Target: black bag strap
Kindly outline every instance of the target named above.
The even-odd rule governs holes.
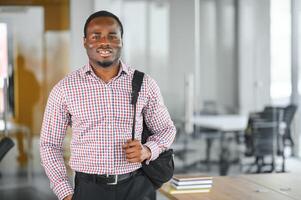
[[[132,81],[132,88],[131,99],[131,103],[133,106],[134,112],[132,128],[132,140],[136,139],[135,138],[135,131],[136,107],[137,102],[140,90],[141,90],[141,86],[143,81],[144,73],[137,70],[135,70]]]

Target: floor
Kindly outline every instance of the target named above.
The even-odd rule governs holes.
[[[53,200],[57,199],[50,189],[48,180],[40,164],[38,145],[38,138],[34,138],[33,147],[32,173],[28,173],[30,168],[26,167],[20,167],[16,161],[17,153],[16,146],[11,150],[0,163],[0,170],[1,174],[0,181],[0,199],[3,200]],[[187,148],[186,159],[182,159],[186,157],[184,156],[175,156],[176,173],[201,173],[213,176],[219,175],[219,170],[218,165],[214,164],[211,167],[209,171],[206,165],[196,161],[199,159],[205,159],[205,144],[203,138],[194,137],[190,137],[187,142]],[[301,172],[301,168],[299,167],[301,163],[300,159],[291,157],[287,161],[287,172]],[[185,147],[185,139],[184,135],[180,135],[176,140],[173,147],[177,153]],[[217,160],[219,153],[219,142],[214,142],[212,148],[212,160]],[[242,173],[241,170],[240,165],[234,165],[229,168],[228,175],[236,175]],[[165,200],[167,199],[158,192],[157,193],[157,200]],[[235,152],[234,146],[231,152]],[[237,156],[237,154],[233,153],[233,157]],[[232,145],[228,145],[232,148]]]

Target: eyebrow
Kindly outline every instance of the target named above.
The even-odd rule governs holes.
[[[92,32],[92,34],[95,34],[100,35],[102,33],[98,32]]]
[[[100,35],[102,33],[100,32],[94,32],[91,34],[96,34]],[[117,35],[117,32],[109,32],[109,34],[110,34],[113,35],[111,34]]]

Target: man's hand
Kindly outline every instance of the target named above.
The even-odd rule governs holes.
[[[151,152],[149,148],[141,144],[142,143],[138,140],[130,140],[132,139],[128,140],[126,144],[123,145],[123,149],[125,150],[126,156],[127,161],[133,163],[139,162],[139,163],[143,162],[143,161],[151,158]]]
[[[71,195],[66,196],[63,200],[72,200],[72,196],[74,195],[69,194]]]

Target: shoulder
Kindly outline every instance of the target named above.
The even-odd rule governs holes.
[[[74,86],[73,85],[81,80],[82,76],[82,71],[83,67],[72,72],[65,76],[65,77],[55,84],[51,91],[51,93],[53,93],[63,95],[65,91],[69,90],[67,89]]]
[[[147,96],[151,95],[152,96],[160,91],[159,87],[156,81],[152,76],[147,73],[146,73],[143,71],[138,69],[138,71],[143,72],[144,74],[143,82],[141,88],[141,92],[147,95]],[[128,70],[131,81],[132,80],[134,75],[135,70],[137,70],[137,69],[130,67],[128,67]]]
[[[148,87],[153,85],[157,83],[156,82],[154,78],[150,75],[142,70],[133,68],[133,67],[128,66],[128,72],[131,80],[132,78],[133,80],[134,73],[136,70],[141,72],[144,73],[143,84],[143,85]]]
[[[62,80],[57,83],[61,85],[63,86],[64,85],[72,84],[71,83],[80,81],[83,77],[84,76],[83,67],[81,68],[76,70],[72,72],[65,76]]]

